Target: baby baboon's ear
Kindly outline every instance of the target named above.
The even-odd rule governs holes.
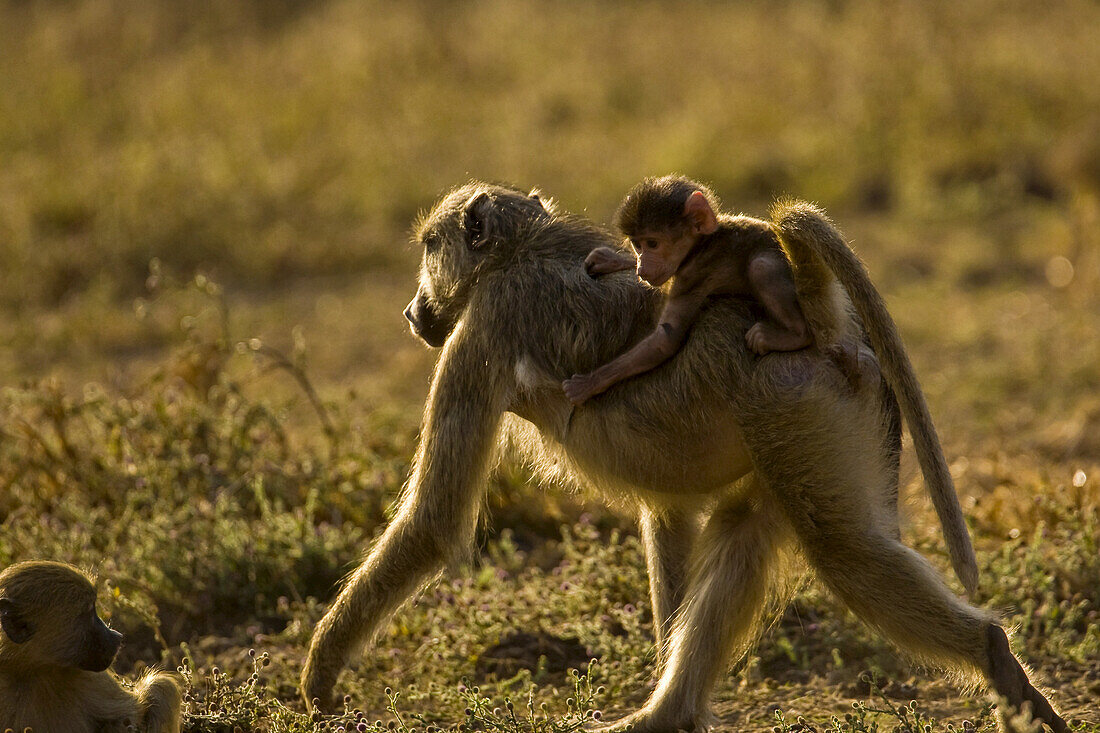
[[[545,208],[538,189],[532,189],[528,195],[531,199],[538,203]]]
[[[466,235],[466,243],[469,249],[477,249],[486,243],[488,239],[487,223],[489,211],[492,205],[491,197],[485,192],[479,192],[471,197],[467,202],[464,208],[464,227]]]
[[[9,599],[0,599],[0,628],[15,644],[22,644],[30,639],[34,631],[33,625],[19,614],[13,602]]]

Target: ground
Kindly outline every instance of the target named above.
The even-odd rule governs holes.
[[[339,683],[351,711],[336,722],[304,716],[295,685],[310,634],[341,578],[380,529],[407,474],[435,353],[410,337],[400,312],[414,292],[418,252],[405,244],[413,219],[445,189],[475,177],[527,185],[606,225],[622,193],[643,176],[677,171],[710,182],[729,208],[761,216],[774,196],[792,194],[821,203],[845,231],[889,303],[925,389],[976,541],[982,577],[976,600],[1015,627],[1014,645],[1076,728],[1100,732],[1100,85],[1100,7],[1082,0],[1046,5],[985,0],[969,3],[572,3],[308,2],[172,2],[0,3],[0,385],[0,566],[37,556],[72,562],[98,573],[102,607],[129,640],[114,669],[129,676],[148,663],[180,668],[188,686],[185,731],[304,731],[375,726],[570,731],[635,707],[652,687],[652,629],[636,527],[599,503],[540,485],[505,459],[473,552],[394,619]],[[993,725],[986,701],[903,659],[807,577],[793,603],[715,692],[724,730],[892,730]],[[942,538],[911,456],[903,464],[904,537],[948,574]]]

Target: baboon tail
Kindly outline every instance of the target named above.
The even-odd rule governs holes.
[[[811,260],[819,257],[846,289],[869,336],[887,381],[897,396],[900,407],[913,439],[918,460],[942,526],[955,573],[969,593],[973,593],[977,586],[978,574],[975,555],[950,473],[925,399],[894,322],[862,263],[824,212],[808,203],[782,199],[774,204],[770,214],[793,259]]]

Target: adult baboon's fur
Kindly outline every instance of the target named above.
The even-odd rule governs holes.
[[[105,626],[95,611],[96,592],[89,578],[71,566],[56,562],[36,561],[16,564],[0,573],[0,730],[33,728],[34,733],[95,733],[126,730],[129,723],[142,733],[179,733],[181,721],[181,690],[172,676],[162,672],[147,671],[130,692],[107,670],[119,648],[123,636]]]
[[[314,634],[301,681],[304,698],[329,708],[337,676],[353,652],[371,639],[384,619],[469,545],[502,426],[545,472],[605,494],[637,509],[648,556],[657,638],[661,641],[659,682],[644,707],[624,721],[639,730],[694,729],[707,724],[709,692],[732,658],[753,643],[766,596],[777,584],[779,558],[797,545],[823,581],[861,617],[912,653],[972,675],[983,674],[1014,707],[1028,702],[1059,733],[1067,727],[1030,683],[991,616],[956,597],[922,557],[898,542],[893,498],[897,482],[897,422],[892,392],[884,388],[873,358],[862,358],[861,388],[855,392],[836,367],[815,348],[755,357],[744,347],[744,331],[759,318],[744,301],[716,299],[703,310],[678,355],[656,369],[619,385],[574,411],[559,388],[563,378],[606,362],[652,330],[661,296],[626,272],[593,280],[583,269],[584,258],[594,247],[612,244],[609,234],[517,190],[475,182],[451,191],[421,222],[415,238],[425,247],[418,293],[405,312],[417,335],[440,348],[411,477],[394,519],[349,579]],[[804,205],[799,210],[810,236],[832,236],[832,227],[819,213]]]

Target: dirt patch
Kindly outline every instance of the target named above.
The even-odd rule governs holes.
[[[476,664],[477,674],[483,678],[494,676],[499,679],[510,678],[524,668],[535,672],[540,666],[540,659],[545,658],[545,670],[551,672],[563,672],[572,668],[584,670],[593,656],[588,649],[575,638],[561,638],[540,631],[535,633],[525,632],[511,632],[504,635],[499,642],[485,650],[479,657]]]

